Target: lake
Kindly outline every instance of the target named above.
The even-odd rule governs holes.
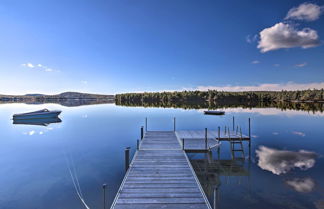
[[[35,105],[19,104],[0,104],[0,111],[0,209],[15,209],[19,208],[30,209],[75,209],[84,208],[77,193],[77,190],[90,208],[103,208],[103,183],[107,184],[107,200],[109,207],[113,200],[125,173],[124,156],[124,149],[129,146],[133,155],[136,149],[136,140],[140,138],[140,128],[148,117],[148,130],[173,130],[173,117],[176,117],[178,130],[189,130],[215,129],[219,126],[231,126],[233,115],[245,134],[248,128],[248,118],[251,118],[252,136],[251,160],[232,160],[228,142],[222,142],[219,154],[214,149],[212,159],[208,161],[205,154],[187,153],[196,171],[200,181],[212,205],[216,202],[215,208],[222,209],[251,208],[260,209],[288,209],[293,208],[304,209],[324,209],[324,182],[323,178],[324,168],[324,113],[295,110],[282,110],[274,108],[227,108],[224,116],[204,115],[202,110],[189,109],[128,107],[106,104],[71,107],[62,106],[58,104],[39,104]],[[41,109],[43,108],[63,110],[60,116],[62,122],[52,123],[47,126],[16,124],[11,120],[13,114]]]

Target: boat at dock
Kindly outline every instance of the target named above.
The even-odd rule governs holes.
[[[42,109],[42,110],[31,112],[18,114],[14,114],[13,116],[13,120],[26,120],[33,119],[50,118],[54,118],[58,117],[58,115],[62,112],[59,110],[55,110],[51,111],[47,109]]]
[[[225,111],[210,110],[206,110],[205,112],[204,110],[204,114],[211,115],[224,115],[225,113]]]

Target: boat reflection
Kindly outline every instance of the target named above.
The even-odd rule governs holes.
[[[26,125],[34,125],[43,126],[47,126],[52,123],[61,123],[62,121],[59,117],[56,117],[52,118],[45,118],[29,119],[25,119],[23,120],[19,119],[15,119],[13,120],[13,124],[19,125],[17,124]]]
[[[201,154],[198,160],[196,156],[188,156],[193,168],[206,195],[214,209],[220,208],[220,198],[221,178],[224,182],[223,183],[227,184],[231,175],[236,181],[237,179],[237,184],[241,184],[244,179],[248,180],[248,185],[250,185],[250,160],[241,159],[213,159],[211,151],[210,153]]]

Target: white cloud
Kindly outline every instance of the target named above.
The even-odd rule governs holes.
[[[258,150],[256,150],[257,157],[259,157],[258,166],[263,169],[271,172],[277,175],[284,174],[295,168],[299,168],[302,170],[306,170],[313,167],[315,163],[316,153],[303,150],[298,151],[298,152],[274,149],[263,146],[260,146]]]
[[[300,68],[306,66],[307,64],[305,61],[304,63],[296,64],[295,67],[299,67]]]
[[[307,136],[306,135],[305,133],[297,131],[293,131],[292,134],[303,137]]]
[[[256,41],[257,41],[258,37],[258,35],[256,34],[253,36],[250,35],[246,36],[246,42],[248,43],[252,43]]]
[[[272,83],[268,83],[256,85],[249,85],[243,86],[245,85],[239,86],[229,86],[231,85],[225,86],[199,86],[195,89],[192,90],[208,91],[206,90],[230,91],[271,91],[292,90],[300,90],[315,89],[319,89],[324,88],[324,82],[304,83],[299,83],[289,82],[287,83],[280,84]]]
[[[313,30],[309,28],[305,28],[301,30],[294,28],[294,26],[287,24],[289,23],[284,23],[280,22],[269,28],[263,29],[260,33],[260,40],[257,47],[263,53],[274,50],[285,48],[289,48],[300,47],[304,49],[317,46],[321,43],[320,42],[317,31]]]
[[[294,178],[296,179],[286,181],[286,184],[292,187],[292,188],[298,192],[306,193],[310,192],[314,189],[315,185],[313,179],[309,178]]]
[[[255,64],[259,64],[261,62],[257,60],[255,60],[250,63]]]
[[[55,70],[44,65],[40,64],[35,65],[31,63],[25,63],[27,64],[22,64],[23,68],[24,67],[32,68],[40,70],[47,72],[59,72],[61,71]]]
[[[35,131],[33,130],[31,131],[30,132],[29,130],[28,135],[34,135],[35,133]]]
[[[35,66],[31,63],[25,63],[23,64],[22,65],[22,66],[30,68],[34,68]]]
[[[300,20],[313,21],[318,19],[323,11],[323,6],[319,6],[315,4],[309,3],[304,3],[296,7],[295,7],[289,10],[287,15],[285,19],[291,19]]]
[[[80,82],[83,84],[86,85],[88,84],[88,81],[84,80]]]

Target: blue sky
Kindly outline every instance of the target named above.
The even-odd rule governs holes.
[[[256,0],[252,1],[176,0],[104,0],[1,0],[0,5],[0,94],[57,93],[65,91],[76,91],[102,93],[108,93],[172,90],[214,89],[227,90],[271,89],[320,88],[324,87],[324,49],[323,45],[324,29],[323,0],[315,1],[282,0],[266,1]],[[281,36],[288,33],[289,38]]]

